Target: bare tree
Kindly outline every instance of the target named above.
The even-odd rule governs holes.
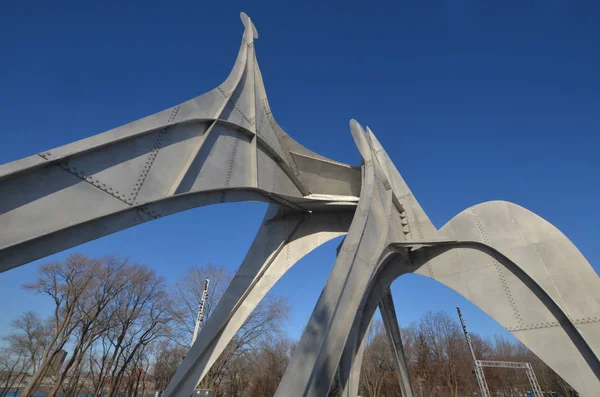
[[[409,365],[411,374],[411,381],[415,388],[419,390],[421,395],[433,396],[436,388],[437,381],[434,368],[435,362],[432,350],[428,340],[425,334],[417,324],[411,324],[404,332],[403,342],[408,344],[405,348],[405,352],[409,361]]]
[[[128,370],[128,366],[134,362],[139,352],[143,350],[153,341],[167,334],[174,315],[171,302],[167,294],[163,279],[157,276],[154,271],[143,265],[134,264],[126,267],[124,271],[124,277],[130,281],[127,288],[120,290],[110,301],[106,312],[110,319],[109,326],[99,337],[92,347],[92,351],[88,356],[91,377],[94,387],[93,396],[103,395],[107,386],[111,393],[116,393],[119,383]]]
[[[37,313],[29,311],[20,316],[11,323],[12,328],[16,331],[6,336],[5,339],[14,351],[19,351],[26,355],[29,362],[30,367],[33,372],[36,372],[42,358],[45,349],[47,345],[50,331],[45,321],[41,319]]]
[[[272,396],[275,394],[278,385],[289,362],[291,350],[291,342],[285,338],[265,341],[261,344],[259,352],[254,359],[250,360],[253,367],[253,376],[250,383],[250,397]],[[235,391],[239,393],[241,389],[238,387]]]
[[[24,381],[27,376],[27,372],[30,366],[30,362],[24,351],[16,351],[10,347],[0,352],[0,397],[6,397],[10,391],[18,387]]]
[[[178,366],[187,352],[187,348],[185,348],[167,341],[163,341],[158,348],[158,350],[155,356],[154,371],[155,390],[164,390],[175,373]]]
[[[427,313],[421,320],[421,328],[429,342],[434,361],[437,368],[438,377],[442,382],[446,390],[446,395],[453,397],[458,396],[460,386],[466,384],[466,375],[470,367],[470,358],[467,345],[463,335],[457,322],[447,314],[443,312]]]
[[[148,375],[148,370],[150,366],[150,351],[152,350],[149,346],[145,346],[137,350],[128,367],[125,375],[122,379],[122,386],[121,391],[125,393],[125,395],[133,397],[138,396],[138,394],[144,395]]]
[[[182,346],[189,347],[195,326],[200,301],[202,297],[204,287],[205,279],[210,279],[210,287],[208,297],[204,306],[204,315],[205,321],[211,316],[216,306],[223,295],[232,278],[231,273],[221,267],[214,266],[209,264],[205,266],[197,266],[187,269],[186,273],[176,282],[173,294],[179,309],[176,324],[173,335],[173,341]]]
[[[94,386],[93,395],[100,396],[108,384],[109,395],[115,395],[121,381],[145,349],[152,341],[170,334],[170,324],[174,317],[172,306],[164,281],[145,265],[130,264],[128,260],[112,256],[100,258],[89,258],[82,255],[70,255],[65,262],[42,266],[37,281],[24,287],[37,293],[50,296],[55,304],[54,314],[50,321],[51,331],[42,345],[31,339],[31,345],[37,348],[33,355],[39,355],[39,350],[43,351],[39,363],[22,396],[32,396],[46,376],[53,374],[49,371],[65,347],[69,345],[70,353],[64,366],[56,373],[49,397],[54,397],[60,392],[73,396],[81,386],[80,379],[85,378]],[[20,322],[29,330],[32,316]]]
[[[73,333],[76,341],[69,359],[63,369],[57,376],[54,385],[48,397],[55,397],[70,371],[81,366],[85,352],[91,347],[94,342],[114,326],[113,319],[115,312],[107,309],[112,301],[120,294],[133,288],[134,280],[131,278],[127,260],[121,260],[114,256],[93,260],[84,263],[84,270],[95,276],[89,286],[90,291],[80,297],[76,303],[78,318]]]
[[[0,350],[0,397],[28,382],[22,395],[31,396],[42,383],[52,382],[51,397],[59,394],[73,396],[81,394],[110,397],[143,395],[152,388],[164,390],[188,350],[205,278],[211,278],[209,298],[205,305],[205,318],[210,318],[232,275],[216,266],[194,267],[170,290],[150,268],[117,257],[89,258],[82,255],[71,255],[66,261],[42,266],[37,280],[25,287],[33,292],[51,297],[55,305],[53,314],[46,322],[34,313],[25,313],[11,323],[15,331],[3,338],[4,344]],[[283,297],[267,296],[255,309],[203,379],[201,387],[213,389],[215,396],[264,397],[274,394],[295,346],[282,335],[281,329],[290,309]],[[416,394],[431,397],[473,395],[477,390],[469,352],[457,320],[441,312],[428,314],[402,331],[410,374]],[[367,397],[401,397],[390,345],[381,321],[376,321],[369,334],[363,360],[360,390]],[[570,395],[571,387],[519,342],[497,337],[489,341],[472,332],[472,337],[477,357],[481,359],[531,362],[544,391]],[[500,397],[514,395],[530,389],[524,372],[499,368],[485,368],[489,388]],[[339,384],[334,380],[329,395],[339,393]],[[69,350],[66,362],[61,366],[65,351]]]
[[[218,396],[222,395],[229,396],[245,396],[252,392],[250,390],[255,383],[253,383],[254,377],[257,373],[258,368],[256,365],[258,352],[247,352],[233,357],[225,368],[227,382],[226,380],[216,392]]]
[[[260,350],[265,341],[272,341],[277,339],[280,335],[282,322],[287,318],[289,311],[289,307],[284,299],[279,297],[266,297],[254,310],[226,348],[213,365],[201,383],[201,387],[210,388],[214,390],[218,389],[227,371],[227,367],[233,359],[248,352]]]
[[[204,388],[210,388],[217,394],[225,377],[230,381],[230,366],[240,367],[242,362],[257,352],[269,341],[279,340],[282,323],[286,320],[290,309],[285,299],[273,296],[267,296],[254,310],[204,378],[200,386]],[[210,278],[210,286],[207,300],[204,307],[205,321],[209,319],[224,293],[232,278],[232,274],[223,268],[211,265],[191,267],[179,280],[173,292],[173,300],[178,308],[172,340],[181,346],[188,348],[192,337],[199,304],[202,295],[205,279]]]
[[[149,296],[144,308],[140,313],[139,322],[135,323],[129,327],[127,341],[122,349],[123,354],[120,354],[118,365],[113,367],[108,396],[113,397],[117,394],[119,385],[127,369],[137,356],[143,352],[148,345],[157,340],[171,334],[170,324],[174,318],[173,309],[172,311],[173,302],[168,294],[162,287],[162,279],[155,287],[148,290]]]
[[[384,391],[385,378],[388,373],[393,370],[392,354],[382,322],[379,320],[373,322],[369,332],[363,358],[363,362],[361,371],[362,385],[366,396],[371,397],[379,397],[383,395]]]
[[[51,320],[52,331],[38,368],[34,373],[25,389],[22,393],[22,397],[32,397],[35,392],[50,369],[51,365],[56,359],[71,337],[83,315],[79,311],[80,300],[84,300],[93,288],[95,273],[88,270],[98,265],[98,260],[93,260],[81,255],[71,255],[64,262],[44,265],[39,270],[39,279],[33,283],[27,284],[23,287],[38,294],[48,295],[54,302],[55,306],[53,316]]]
[[[50,331],[43,320],[35,312],[26,312],[11,322],[11,326],[15,330],[3,338],[6,344],[0,357],[0,389],[0,397],[2,397],[8,393],[11,388],[22,386],[23,383],[29,376],[30,371],[36,372],[42,358],[44,350],[47,345]]]

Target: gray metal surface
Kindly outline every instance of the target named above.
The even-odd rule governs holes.
[[[158,113],[92,137],[0,166],[0,251],[0,272],[16,266],[141,223],[195,207],[226,202],[247,201],[275,202],[303,213],[335,206],[336,210],[355,208],[360,189],[360,169],[330,160],[303,147],[285,133],[272,116],[254,51],[253,39],[258,35],[249,18],[242,14],[245,29],[237,60],[228,78],[218,87],[205,94]]]
[[[373,133],[352,120],[349,127],[363,161],[360,167],[345,165],[312,152],[287,135],[272,116],[253,46],[259,33],[243,12],[244,36],[233,70],[221,86],[179,105],[96,136],[0,166],[0,272],[138,224],[198,206],[239,201],[263,201],[271,203],[253,244],[212,317],[207,322],[163,395],[188,397],[260,300],[294,263],[324,242],[347,233],[336,262],[277,391],[277,396],[325,396],[339,364],[344,396],[356,396],[366,332],[374,312],[396,277],[412,272],[427,276],[457,291],[503,325],[584,396],[595,396],[600,388],[600,278],[575,246],[551,224],[518,205],[499,201],[476,205],[458,215],[437,231]],[[388,330],[399,358],[398,332]]]
[[[400,329],[396,315],[394,304],[392,297],[391,291],[388,286],[388,289],[380,300],[379,307],[391,348],[393,356],[393,360],[397,371],[401,392],[403,397],[413,397],[414,393],[412,387],[408,367],[401,337]]]

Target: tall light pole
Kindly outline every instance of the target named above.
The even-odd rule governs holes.
[[[471,338],[467,331],[465,319],[464,321],[460,308],[456,307],[457,312],[460,320],[467,343],[472,358],[473,366],[476,377],[477,382],[481,392],[482,397],[490,397],[490,393],[487,385],[483,371],[477,360]]]
[[[200,328],[200,324],[203,323],[204,315],[204,306],[206,301],[208,297],[208,289],[210,280],[207,278],[205,281],[203,292],[201,298],[199,305],[199,308],[195,325],[195,327],[190,346],[192,346],[196,339]]]

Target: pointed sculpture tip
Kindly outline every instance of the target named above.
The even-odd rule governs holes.
[[[371,153],[370,148],[366,134],[363,128],[355,119],[350,119],[350,126],[351,134],[362,158],[363,163],[371,159]]]
[[[365,135],[368,135],[368,133],[357,120],[353,119],[351,119],[350,122],[350,126],[351,130],[354,129],[355,129]]]
[[[376,141],[376,138],[374,134],[368,125],[367,127],[366,125],[366,134],[369,138],[371,142],[374,138]]]
[[[364,130],[358,121],[354,119],[350,119],[349,126],[352,134],[355,140],[357,139],[361,139],[360,136],[365,134]]]
[[[371,139],[373,136],[373,134],[368,125],[366,126],[365,127],[365,135],[370,144],[372,144]]]
[[[368,137],[369,141],[375,150],[376,151],[380,151],[384,150],[381,144],[371,129],[367,126],[366,129],[366,133]]]
[[[371,141],[377,148],[377,150],[382,149],[384,148],[381,145],[381,144],[371,129],[367,126],[366,128],[366,132],[369,137]]]
[[[248,15],[244,12],[242,12],[244,11],[240,12],[240,17],[246,29],[251,28],[253,34],[253,38],[256,39],[258,38],[258,32],[255,26]]]

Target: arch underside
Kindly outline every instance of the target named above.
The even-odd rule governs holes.
[[[404,274],[415,273],[431,278],[451,288],[480,308],[508,330],[583,396],[594,396],[600,388],[600,364],[598,360],[600,345],[600,315],[598,311],[600,300],[600,281],[594,270],[571,242],[559,231],[543,219],[519,206],[505,202],[488,202],[470,208],[455,217],[440,230],[449,241],[424,243],[411,253],[409,262],[403,253],[392,254],[386,257],[355,320],[356,332],[346,345],[345,361],[353,363],[352,372],[360,374],[361,347],[376,308],[394,280]],[[402,248],[415,245],[411,243],[392,244],[392,247]]]
[[[280,208],[276,205],[270,205],[260,229],[244,260],[213,313],[206,323],[186,357],[166,390],[164,395],[190,395],[198,383],[202,379],[260,301],[282,276],[298,261],[317,247],[334,238],[345,234],[352,219],[353,212],[343,212],[324,214],[312,214],[308,215],[289,212],[280,218]]]
[[[257,304],[294,263],[323,243],[346,233],[331,273],[277,391],[277,396],[326,396],[338,365],[344,396],[356,396],[367,328],[377,307],[381,306],[405,392],[411,394],[389,287],[393,279],[410,272],[425,275],[457,291],[499,322],[585,397],[600,391],[600,278],[576,247],[550,223],[517,205],[504,202],[490,202],[470,207],[437,231],[371,130],[351,121],[351,132],[362,158],[361,168],[339,163],[308,150],[286,134],[273,118],[254,51],[255,27],[243,13],[244,35],[237,59],[230,76],[216,89],[169,109],[96,136],[0,166],[0,272],[65,249],[144,222],[203,205],[242,201],[263,201],[271,203],[252,246],[221,301],[177,371],[164,395],[188,397]]]
[[[505,202],[489,202],[472,207],[458,215],[437,232],[420,222],[419,227],[409,228],[409,233],[400,233],[392,227],[408,205],[394,191],[394,185],[400,185],[399,175],[370,131],[351,123],[351,128],[363,159],[363,182],[358,210],[330,277],[281,383],[277,396],[292,393],[310,396],[326,395],[336,364],[340,363],[341,377],[350,396],[356,393],[364,340],[373,314],[394,279],[410,271],[430,277],[460,293],[501,324],[535,353],[582,395],[594,395],[600,388],[600,366],[598,360],[600,345],[600,280],[594,270],[572,243],[550,223],[519,206]],[[334,317],[340,312],[344,314],[342,320]],[[410,239],[418,233],[422,239]],[[393,204],[400,201],[400,209]],[[370,207],[364,204],[369,199]]]
[[[236,62],[229,76],[221,85],[205,94],[163,111],[95,136],[0,166],[0,272],[122,229],[180,211],[208,204],[256,200],[276,203],[301,213],[342,210],[355,207],[360,190],[360,169],[328,159],[305,148],[288,136],[273,118],[254,52],[255,27],[244,17],[246,28]]]
[[[452,246],[428,248],[420,260],[430,258],[416,272],[436,280],[458,292],[493,318],[530,349],[582,395],[594,395],[600,388],[600,282],[595,271],[579,251],[561,232],[548,222],[520,206],[505,202],[488,202],[470,208],[455,217],[439,231],[449,238],[459,241]]]

